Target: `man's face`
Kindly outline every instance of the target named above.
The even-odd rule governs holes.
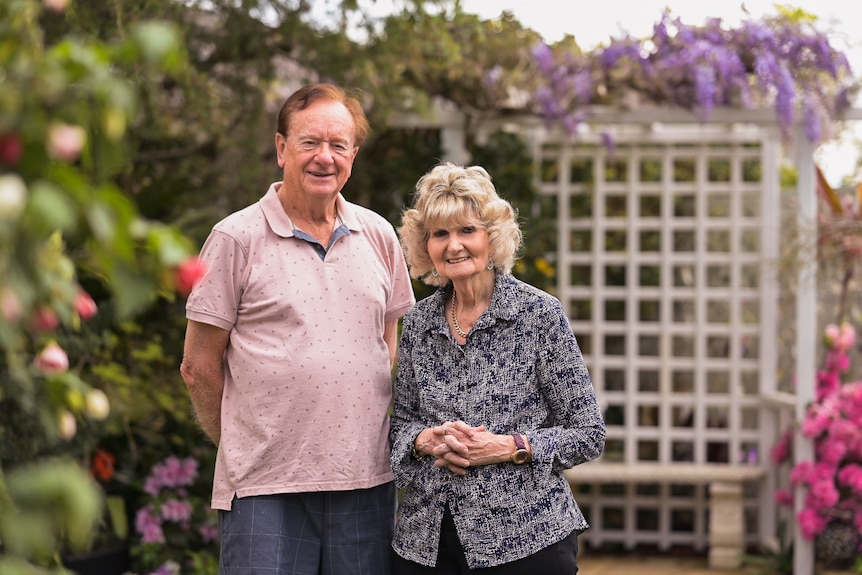
[[[351,114],[342,104],[331,101],[320,101],[293,115],[290,121],[289,133],[286,138],[276,133],[276,145],[279,165],[283,170],[284,187],[291,193],[297,193],[324,198],[333,197],[339,193],[351,175],[353,162],[358,151],[355,142],[355,126]]]

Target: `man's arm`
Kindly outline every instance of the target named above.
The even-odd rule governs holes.
[[[393,368],[395,364],[398,342],[398,320],[397,319],[385,322],[384,333],[384,340],[388,348],[390,357],[390,368]]]
[[[190,320],[186,331],[183,360],[180,368],[181,374],[189,392],[199,425],[205,434],[218,446],[221,428],[220,423],[222,397],[224,385],[224,375],[223,358],[229,339],[230,332],[214,326]]]

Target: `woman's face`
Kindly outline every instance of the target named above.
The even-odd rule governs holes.
[[[442,278],[455,281],[469,278],[485,271],[490,258],[487,232],[478,220],[473,219],[461,225],[446,228],[444,223],[430,228],[427,243],[427,249],[436,270]]]

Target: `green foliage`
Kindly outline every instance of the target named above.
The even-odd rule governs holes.
[[[85,35],[55,33],[63,27],[62,14],[45,12],[36,0],[13,0],[0,4],[0,299],[0,541],[0,572],[41,573],[56,563],[60,547],[74,552],[89,546],[102,513],[102,493],[79,464],[97,436],[108,407],[83,374],[100,347],[75,349],[84,322],[94,315],[97,306],[81,286],[85,276],[91,290],[110,300],[113,320],[127,320],[163,297],[172,301],[176,285],[172,270],[192,254],[192,243],[175,227],[143,217],[128,191],[117,185],[117,177],[126,169],[128,129],[138,121],[145,85],[166,82],[183,69],[187,60],[175,25],[139,20],[105,41]],[[59,461],[49,456],[61,453],[67,456]],[[57,342],[74,348],[70,355]],[[90,332],[92,344],[102,335]]]
[[[45,565],[50,563],[59,544],[76,551],[86,549],[91,540],[94,527],[100,516],[101,494],[85,471],[73,462],[62,460],[50,460],[37,465],[26,466],[8,474],[0,485],[0,539],[3,543],[3,552],[0,556],[0,573],[19,573],[38,572],[32,565]]]
[[[499,194],[510,202],[517,209],[524,239],[521,255],[513,270],[513,274],[525,281],[550,293],[555,291],[556,268],[552,258],[556,248],[556,197],[541,197],[533,182],[535,169],[529,149],[517,135],[498,131],[490,137],[486,145],[472,148],[472,163],[483,166],[490,174]]]
[[[759,568],[763,570],[764,575],[793,575],[793,537],[787,534],[787,523],[783,521],[778,526],[778,538],[772,545],[763,544],[760,549],[760,553],[743,556],[743,564]]]

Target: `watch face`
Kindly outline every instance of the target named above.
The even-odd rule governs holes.
[[[526,449],[519,449],[513,453],[512,458],[513,463],[518,464],[522,464],[526,462],[528,458],[529,454]]]

